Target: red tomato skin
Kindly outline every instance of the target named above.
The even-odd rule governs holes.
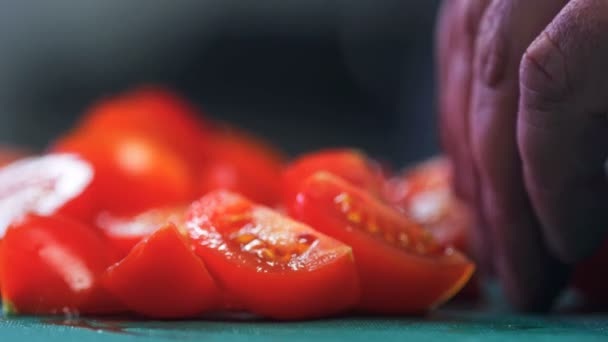
[[[86,114],[78,129],[81,132],[120,132],[127,135],[143,135],[169,148],[176,154],[183,158],[195,168],[201,163],[199,144],[201,140],[205,140],[210,131],[210,125],[204,121],[203,117],[192,105],[172,91],[155,85],[149,85],[137,88],[117,96],[100,101],[91,107]]]
[[[108,269],[105,279],[106,287],[130,309],[134,312],[151,318],[168,319],[176,319],[193,317],[212,309],[216,308],[221,295],[214,281],[209,274],[205,265],[194,253],[190,243],[180,233],[174,224],[169,223],[135,246],[129,255],[120,262]]]
[[[6,146],[2,146],[0,149],[0,167],[7,165],[17,160],[30,156],[31,154],[27,151],[23,149]]]
[[[91,314],[117,312],[121,308],[111,307],[113,299],[106,296],[104,290],[99,283],[99,277],[109,265],[116,261],[115,255],[109,250],[105,240],[92,228],[72,219],[58,216],[43,216],[29,215],[15,222],[8,230],[4,240],[0,258],[2,265],[2,298],[19,314],[72,314],[76,313]],[[104,303],[103,307],[93,305],[98,300]]]
[[[282,177],[283,195],[283,201],[287,203],[292,202],[297,194],[302,182],[317,172],[323,171],[331,173],[338,176],[351,183],[368,191],[374,195],[380,195],[383,185],[382,169],[375,162],[368,158],[361,152],[351,149],[328,149],[322,151],[303,155],[291,163],[286,169]]]
[[[91,185],[92,191],[96,197],[97,212],[106,211],[116,214],[128,216],[151,208],[181,204],[193,199],[193,184],[192,173],[187,163],[162,145],[142,136],[109,133],[104,135],[93,134],[68,136],[55,144],[53,148],[54,152],[73,153],[87,161],[93,166],[95,174]]]
[[[284,165],[282,154],[264,142],[241,132],[235,133],[218,132],[211,137],[205,153],[205,163],[199,174],[199,195],[203,195],[215,190],[227,190],[240,193],[258,203],[270,206],[278,204],[280,200],[280,179]]]
[[[291,216],[314,227],[319,231],[352,246],[360,278],[362,293],[359,310],[367,313],[390,314],[420,314],[448,300],[466,284],[474,270],[474,265],[465,257],[454,250],[449,254],[440,254],[428,256],[412,254],[389,245],[380,239],[371,236],[367,233],[352,228],[347,220],[343,219],[344,214],[337,210],[334,200],[340,195],[346,193],[361,200],[365,208],[378,208],[379,215],[385,215],[385,221],[393,221],[396,227],[410,225],[400,215],[384,205],[364,191],[335,176],[324,173],[313,175],[304,183],[295,201],[288,208]]]
[[[350,248],[332,240],[324,243],[338,246],[335,250],[336,256],[333,260],[314,269],[300,268],[296,271],[267,269],[263,264],[243,262],[239,255],[240,251],[230,248],[217,248],[209,244],[209,240],[201,237],[199,228],[205,231],[207,227],[201,226],[200,218],[212,212],[223,213],[219,215],[241,215],[258,206],[238,195],[219,191],[207,195],[192,206],[187,217],[187,226],[197,254],[205,261],[211,273],[218,282],[228,298],[240,308],[244,308],[258,315],[280,320],[289,320],[312,319],[330,316],[352,309],[358,301],[360,293],[357,274],[354,265]],[[275,213],[281,222],[302,226],[301,230],[319,236],[319,240],[330,239],[309,228]],[[226,198],[238,198],[228,206]],[[228,212],[224,211],[227,207],[231,207]]]

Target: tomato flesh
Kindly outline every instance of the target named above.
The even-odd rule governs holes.
[[[107,212],[101,213],[97,219],[97,225],[104,233],[112,244],[125,256],[141,241],[169,222],[173,223],[180,228],[184,223],[186,207],[180,206],[178,207],[170,207],[154,209],[144,212],[135,216],[127,217],[117,216]]]
[[[466,284],[474,270],[474,265],[464,256],[454,249],[441,247],[428,232],[417,224],[372,196],[367,192],[336,176],[325,172],[320,172],[308,178],[303,184],[295,200],[287,206],[291,216],[308,224],[320,231],[352,246],[359,273],[362,291],[362,297],[359,307],[361,311],[386,314],[414,314],[423,312],[448,300]]]
[[[203,262],[195,255],[188,240],[181,234],[173,223],[169,223],[135,246],[131,253],[123,260],[110,268],[105,276],[105,283],[108,289],[126,305],[133,312],[154,318],[183,318],[192,317],[215,308],[220,299],[220,293]]]
[[[12,221],[28,213],[43,215],[61,214],[80,219],[86,219],[92,216],[93,208],[93,195],[91,187],[93,172],[91,165],[73,155],[58,154],[23,159],[0,169],[0,239],[4,234],[6,229]]]
[[[2,271],[2,296],[4,304],[16,313],[23,314],[45,314],[104,313],[120,309],[112,306],[114,300],[108,296],[98,279],[108,266],[117,260],[108,247],[106,241],[91,227],[74,220],[58,216],[46,216],[27,215],[11,225],[4,238],[0,259]]]
[[[108,133],[106,134],[91,134],[70,136],[58,142],[54,147],[55,151],[74,153],[90,163],[94,169],[94,176],[91,186],[96,195],[98,211],[106,211],[119,215],[133,215],[151,208],[175,205],[187,202],[193,198],[193,186],[192,173],[187,163],[164,146],[143,136]]]
[[[198,254],[206,263],[210,271],[226,292],[253,313],[277,319],[307,319],[328,316],[351,309],[359,299],[358,279],[350,247],[320,233],[305,225],[287,218],[268,208],[254,204],[240,195],[223,191],[208,194],[192,206],[187,217],[187,228]]]
[[[368,158],[363,153],[350,149],[329,149],[323,151],[307,154],[299,158],[290,164],[283,174],[283,202],[292,202],[299,190],[300,185],[310,176],[318,172],[323,171],[331,173],[338,176],[351,183],[366,190],[375,195],[379,195],[382,188],[382,174],[381,170],[377,164]]]

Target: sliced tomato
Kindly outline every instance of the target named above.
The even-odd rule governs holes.
[[[184,99],[180,97],[175,93],[157,86],[145,86],[125,93],[119,96],[103,100],[90,108],[79,128],[81,132],[99,132],[104,133],[111,132],[129,135],[143,135],[159,143],[167,146],[175,153],[186,159],[190,163],[197,166],[200,162],[200,142],[205,139],[210,129],[200,113]]]
[[[108,289],[115,295],[131,310],[136,313],[155,318],[187,318],[203,313],[216,307],[221,298],[219,290],[204,264],[194,253],[188,240],[181,234],[173,223],[168,223],[137,245],[125,259],[110,268],[105,276],[105,283]]]
[[[438,157],[418,165],[389,180],[385,191],[388,202],[426,228],[431,232],[439,244],[447,247],[452,246],[471,255],[470,241],[474,224],[473,216],[470,209],[454,195],[451,186],[451,168],[447,159]]]
[[[101,213],[97,219],[97,226],[104,232],[108,239],[115,247],[119,251],[125,256],[130,253],[134,246],[163,226],[170,222],[180,227],[184,224],[186,208],[185,206],[180,206],[176,207],[170,207],[153,209],[134,216],[125,217],[121,216],[117,216],[107,212]]]
[[[91,183],[93,176],[93,169],[89,163],[73,155],[60,154],[37,157],[32,157],[21,160],[0,169],[0,239],[4,236],[5,230],[12,221],[28,213],[35,213],[41,215],[51,215],[57,213],[80,219],[89,219],[93,216],[94,206],[94,195]]]
[[[307,154],[292,162],[283,174],[283,201],[288,202],[293,201],[302,183],[310,176],[317,172],[324,171],[329,172],[338,176],[353,184],[366,190],[375,195],[379,195],[382,189],[382,170],[380,166],[360,152],[352,149],[331,149],[323,151]]]
[[[211,193],[194,203],[187,217],[187,228],[198,254],[206,263],[211,273],[226,292],[253,313],[277,319],[307,319],[328,316],[351,309],[359,299],[358,279],[350,247],[320,233],[305,225],[287,218],[268,208],[257,205],[237,194],[221,191]]]
[[[213,143],[209,145],[206,155],[206,161],[199,177],[200,183],[199,187],[201,195],[220,189],[238,192],[258,203],[269,205],[276,205],[280,199],[280,186],[279,181],[283,168],[283,159],[281,154],[265,143],[243,133],[218,133],[213,136]]]
[[[75,153],[92,164],[95,172],[92,184],[100,211],[107,211],[119,215],[133,215],[152,208],[175,205],[187,202],[193,199],[194,189],[191,169],[187,163],[165,146],[142,136],[108,132],[104,134],[96,133],[70,136],[60,141],[53,146],[54,151]]]
[[[319,172],[308,178],[303,184],[295,200],[288,207],[290,214],[295,218],[310,225],[321,232],[352,246],[359,273],[362,290],[362,297],[359,308],[366,312],[389,314],[415,314],[423,312],[445,302],[457,293],[468,281],[474,270],[474,264],[454,249],[441,247],[427,230],[372,196],[367,192],[340,178],[326,172]]]
[[[45,216],[27,215],[10,226],[3,241],[0,259],[2,271],[2,296],[5,307],[10,313],[25,314],[43,314],[106,313],[120,310],[119,306],[112,307],[112,303],[116,303],[107,293],[99,282],[99,278],[108,266],[115,262],[116,258],[101,235],[94,229],[75,220],[58,216]]]

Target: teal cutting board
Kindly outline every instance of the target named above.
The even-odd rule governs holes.
[[[398,341],[442,341],[493,341],[512,340],[524,342],[559,341],[608,341],[608,314],[576,314],[522,315],[510,314],[499,300],[494,300],[483,308],[445,308],[423,318],[394,317],[390,318],[352,317],[307,322],[285,323],[246,320],[226,319],[168,322],[145,321],[96,320],[26,317],[0,317],[0,342],[9,341],[32,342],[100,341],[109,342],[132,341],[187,341],[216,342],[265,341],[368,341],[375,342]]]

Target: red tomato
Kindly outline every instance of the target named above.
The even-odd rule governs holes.
[[[154,318],[185,318],[194,316],[215,308],[221,298],[220,293],[204,264],[194,253],[190,244],[180,233],[174,223],[169,223],[138,244],[126,258],[109,269],[105,277],[105,284],[128,308],[137,313]]]
[[[219,133],[214,135],[213,142],[207,152],[206,163],[199,176],[200,184],[200,194],[205,194],[211,191],[223,189],[238,192],[258,203],[274,206],[279,202],[280,186],[279,181],[283,168],[283,160],[281,154],[262,142],[241,133],[235,134],[223,134]]]
[[[374,198],[367,192],[338,177],[322,171],[310,177],[304,182],[300,191],[295,200],[288,207],[292,216],[345,243],[352,246],[360,277],[362,292],[362,299],[359,307],[362,311],[386,314],[411,314],[423,312],[445,302],[458,292],[467,282],[474,270],[474,265],[467,258],[451,248],[447,249],[440,246],[428,232],[402,214]]]
[[[74,220],[57,216],[44,216],[28,215],[12,224],[5,236],[0,258],[2,273],[2,296],[4,304],[12,313],[31,314],[108,313],[112,300],[100,285],[99,278],[106,268],[116,260],[103,237],[90,227]],[[104,306],[96,306],[97,302]]]
[[[352,309],[359,299],[359,289],[357,275],[350,247],[320,233],[305,225],[287,218],[268,208],[256,205],[241,196],[227,192],[220,191],[208,194],[192,206],[187,217],[187,228],[198,254],[206,263],[211,273],[225,291],[233,296],[249,310],[257,314],[278,319],[305,319],[323,317]]]
[[[93,212],[93,193],[90,185],[93,177],[93,170],[90,164],[72,155],[58,154],[39,157],[34,157],[21,160],[0,169],[0,239],[4,236],[5,230],[13,220],[30,212],[41,215],[50,215],[58,213],[80,219],[87,219],[91,217]]]
[[[181,204],[193,200],[193,183],[192,174],[188,164],[164,146],[142,136],[108,132],[104,134],[98,133],[70,136],[58,142],[54,147],[55,151],[75,153],[93,165],[95,173],[92,185],[94,190],[100,211],[107,211],[120,215],[132,215],[151,208]]]
[[[298,192],[301,183],[316,172],[325,171],[336,175],[350,182],[355,185],[364,189],[375,195],[379,195],[382,188],[382,171],[376,163],[366,157],[363,153],[350,149],[332,149],[308,154],[303,156],[291,163],[283,175],[283,202],[292,202]]]
[[[608,306],[608,277],[602,272],[608,268],[608,239],[600,249],[596,255],[581,263],[575,268],[572,285],[581,292],[587,304],[598,307],[605,308]]]
[[[80,127],[81,131],[92,132],[120,132],[127,135],[143,135],[161,144],[165,145],[185,159],[192,165],[198,165],[200,161],[200,153],[199,144],[207,135],[208,127],[194,108],[186,101],[174,93],[160,87],[148,86],[131,91],[119,96],[107,99],[93,106],[88,112]]]
[[[99,215],[97,219],[97,225],[105,234],[110,242],[125,256],[130,253],[134,246],[144,239],[169,222],[173,223],[179,227],[184,224],[186,207],[168,207],[164,208],[154,209],[144,212],[133,217],[119,217],[106,212]]]
[[[407,170],[399,176],[388,181],[385,192],[388,202],[426,228],[431,232],[439,244],[447,247],[452,246],[471,255],[470,239],[474,225],[473,215],[470,209],[453,194],[451,187],[451,167],[446,158],[434,158],[415,167]]]

